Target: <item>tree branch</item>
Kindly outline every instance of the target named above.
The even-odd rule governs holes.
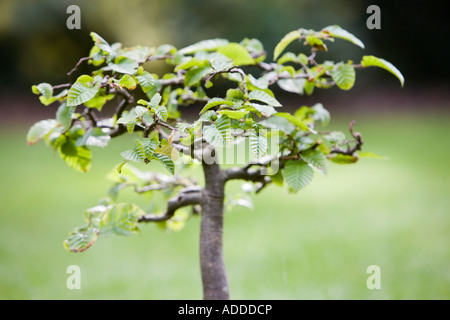
[[[146,222],[159,222],[166,221],[173,217],[176,211],[181,208],[187,206],[200,204],[202,198],[201,195],[202,193],[200,189],[187,188],[182,190],[181,190],[179,194],[169,199],[166,213],[162,215],[148,214],[141,216],[138,220],[139,223]]]
[[[67,73],[67,76],[69,76],[74,72],[78,69],[77,68],[81,65],[81,63],[90,59],[92,58],[90,57],[84,57],[80,59],[79,60],[73,69]]]
[[[356,122],[353,120],[349,125],[349,129],[351,134],[355,139],[355,144],[351,149],[348,143],[352,143],[351,142],[347,142],[347,150],[337,147],[333,148],[330,152],[331,155],[331,153],[347,155],[353,155],[356,151],[360,151],[364,142],[360,133],[354,131],[353,127]]]

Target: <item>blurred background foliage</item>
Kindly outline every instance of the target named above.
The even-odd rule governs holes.
[[[141,45],[154,46],[169,42],[179,48],[203,39],[220,37],[238,41],[246,37],[255,37],[262,41],[270,57],[274,47],[284,34],[299,27],[319,29],[331,24],[339,24],[362,39],[366,46],[364,52],[341,40],[329,46],[330,50],[326,55],[326,59],[358,59],[363,54],[373,54],[389,60],[404,73],[408,85],[435,85],[447,82],[449,67],[447,62],[448,48],[444,35],[446,16],[445,10],[439,1],[406,4],[400,1],[308,0],[261,0],[257,2],[234,0],[217,0],[213,1],[193,0],[188,1],[176,0],[155,1],[133,0],[124,1],[114,0],[79,1],[43,0],[3,0],[0,4],[0,20],[1,90],[21,89],[44,80],[53,83],[66,81],[65,73],[75,64],[79,57],[86,56],[92,44],[88,32],[96,31],[111,43],[118,41],[127,46]],[[71,4],[77,4],[81,7],[82,30],[67,30],[66,25],[66,7]],[[380,5],[382,16],[381,30],[368,30],[366,26],[367,8],[371,4]],[[361,73],[361,77],[371,77],[370,84],[386,82],[394,84],[395,80],[378,71]]]
[[[449,197],[450,188],[448,111],[450,106],[448,43],[449,20],[444,1],[415,2],[380,0],[271,0],[247,1],[237,0],[191,1],[97,0],[0,0],[0,202],[0,299],[109,299],[172,299],[201,298],[198,262],[198,218],[190,222],[182,232],[166,235],[154,226],[143,226],[141,234],[133,237],[105,239],[84,254],[72,254],[63,249],[62,242],[73,227],[82,224],[82,212],[102,197],[110,186],[104,177],[120,160],[119,152],[129,149],[130,136],[114,140],[108,150],[94,150],[93,170],[83,175],[70,169],[41,143],[33,148],[26,146],[25,137],[29,124],[55,115],[56,106],[44,107],[31,92],[31,85],[42,82],[67,83],[67,74],[81,57],[88,55],[92,42],[89,33],[94,30],[111,43],[118,41],[126,46],[172,44],[179,48],[203,39],[223,37],[235,41],[251,36],[262,40],[270,58],[273,48],[284,34],[299,27],[318,29],[336,23],[356,35],[367,45],[364,51],[342,40],[330,45],[328,54],[321,53],[318,59],[358,59],[365,54],[380,56],[396,65],[405,76],[406,84],[402,90],[394,76],[375,68],[358,72],[356,84],[351,92],[317,90],[312,97],[294,97],[292,107],[320,102],[332,111],[332,129],[345,130],[353,118],[366,141],[365,149],[389,157],[386,161],[365,160],[352,167],[333,165],[328,176],[319,178],[297,196],[288,195],[284,190],[266,189],[264,194],[255,198],[255,211],[237,209],[227,215],[225,251],[233,299],[446,299],[450,298]],[[67,290],[65,269],[73,263],[82,267],[82,290]],[[380,265],[382,272],[382,290],[368,290],[366,268],[372,264]],[[66,7],[75,3],[81,7],[81,30],[68,30]],[[381,30],[368,30],[366,8],[373,3],[381,7]]]

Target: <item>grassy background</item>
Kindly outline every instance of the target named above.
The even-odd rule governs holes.
[[[317,175],[310,186],[296,195],[289,195],[286,190],[270,186],[256,197],[254,211],[237,208],[226,214],[225,252],[233,299],[450,299],[450,252],[449,248],[450,222],[450,180],[448,139],[450,134],[447,115],[417,116],[413,114],[399,113],[383,116],[357,115],[357,129],[361,131],[366,141],[365,150],[389,156],[389,160],[364,159],[355,165],[342,166],[332,165],[328,176]],[[61,244],[73,227],[83,224],[82,211],[104,196],[109,184],[103,177],[120,160],[119,152],[127,149],[125,137],[113,141],[107,150],[95,150],[92,170],[85,174],[74,172],[41,143],[31,148],[25,144],[26,127],[0,130],[0,299],[201,299],[201,291],[198,252],[199,218],[193,218],[182,232],[167,234],[153,225],[144,225],[140,234],[127,238],[116,237],[102,238],[87,252],[80,254],[67,253]],[[66,286],[66,268],[73,264],[80,265],[82,274],[81,290],[68,290]],[[368,290],[366,268],[373,263],[381,268],[381,290]],[[334,119],[331,127],[345,129],[346,122]]]

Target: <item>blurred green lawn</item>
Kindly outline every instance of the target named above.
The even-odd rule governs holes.
[[[225,253],[233,299],[450,299],[450,203],[449,136],[448,115],[417,116],[399,113],[385,116],[357,115],[357,129],[362,132],[366,141],[365,150],[388,156],[389,160],[364,159],[355,165],[340,166],[332,165],[328,176],[317,176],[310,186],[296,195],[289,195],[286,190],[270,186],[255,198],[255,210],[237,208],[226,214]],[[201,290],[198,253],[199,218],[193,218],[182,232],[166,234],[154,225],[143,225],[140,234],[127,238],[116,237],[102,238],[86,253],[76,254],[64,251],[62,242],[73,227],[83,224],[82,213],[85,208],[95,205],[98,199],[104,196],[110,184],[103,177],[120,159],[119,152],[127,149],[127,137],[121,137],[105,150],[95,149],[92,170],[85,174],[76,173],[68,167],[42,143],[29,148],[25,142],[26,127],[0,130],[0,204],[0,299],[201,299]],[[81,290],[68,290],[66,286],[66,267],[74,264],[81,267]],[[367,267],[374,264],[381,267],[381,290],[367,290]],[[332,127],[345,129],[344,121],[333,120]]]

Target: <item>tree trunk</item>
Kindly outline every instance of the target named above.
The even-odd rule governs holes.
[[[201,217],[200,248],[200,260],[203,290],[203,298],[206,300],[227,300],[230,298],[229,293],[229,288],[224,260],[223,249],[223,213],[224,191],[225,179],[219,165],[216,163],[209,165],[204,162],[202,163],[205,179],[205,187],[203,191],[201,204],[202,208]]]

